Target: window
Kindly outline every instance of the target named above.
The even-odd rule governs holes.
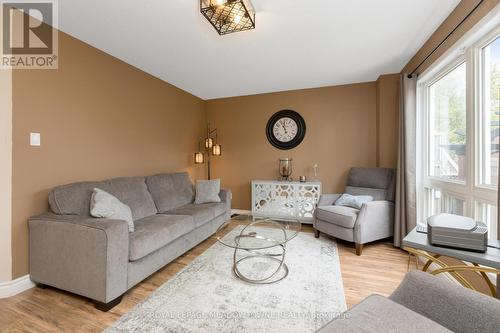
[[[454,196],[447,193],[444,193],[440,190],[433,188],[425,188],[426,196],[425,194],[426,199],[425,206],[429,216],[440,213],[447,213],[461,215],[465,215],[465,200]]]
[[[462,63],[429,86],[429,139],[430,143],[429,152],[429,175],[452,180],[465,181],[466,131],[466,72],[465,63]]]
[[[495,39],[481,50],[482,56],[482,65],[483,105],[482,124],[483,128],[481,141],[482,153],[481,159],[482,165],[481,184],[486,185],[494,185],[498,184],[498,177],[500,133],[499,123],[500,103],[500,38]]]
[[[456,51],[419,77],[417,106],[418,112],[419,161],[418,172],[417,219],[422,223],[429,216],[439,213],[449,213],[472,217],[488,226],[490,239],[498,239],[497,198],[499,171],[500,129],[500,28],[496,27],[489,35],[470,43],[468,47]]]
[[[490,238],[495,239],[494,235],[496,235],[498,231],[497,226],[497,210],[496,206],[485,203],[479,202],[475,202],[475,214],[474,218],[478,221],[485,223],[488,227],[489,233]]]

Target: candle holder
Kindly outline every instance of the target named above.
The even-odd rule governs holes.
[[[289,181],[291,180],[292,168],[292,158],[283,158],[279,159],[279,173],[281,177],[280,180],[285,181]]]

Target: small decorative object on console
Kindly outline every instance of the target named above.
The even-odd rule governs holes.
[[[306,182],[306,176],[299,176],[299,181],[302,182]]]
[[[287,181],[291,180],[292,168],[292,158],[282,158],[280,159],[279,160],[279,172],[281,177],[280,180]]]
[[[317,179],[318,175],[318,169],[319,167],[317,163],[313,165],[314,179]]]

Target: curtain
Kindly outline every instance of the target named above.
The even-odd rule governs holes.
[[[410,78],[404,73],[400,78],[400,98],[398,140],[398,154],[396,176],[395,220],[394,227],[394,246],[400,247],[402,243],[402,239],[416,226],[416,92],[417,94],[416,76]]]

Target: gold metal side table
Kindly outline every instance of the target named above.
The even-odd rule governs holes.
[[[463,276],[462,272],[476,272],[485,281],[488,286],[492,296],[500,299],[500,241],[490,241],[489,246],[487,251],[483,253],[430,245],[426,233],[417,232],[415,227],[403,240],[403,249],[413,255],[427,259],[426,263],[423,265],[422,270],[427,272],[431,264],[436,264],[439,268],[433,270],[428,273],[435,275],[444,273],[448,273],[462,285],[473,290],[476,290],[472,283]],[[442,257],[449,257],[457,259],[465,263],[462,265],[449,265],[439,258]],[[490,274],[496,274],[497,278],[496,288],[490,278]]]

